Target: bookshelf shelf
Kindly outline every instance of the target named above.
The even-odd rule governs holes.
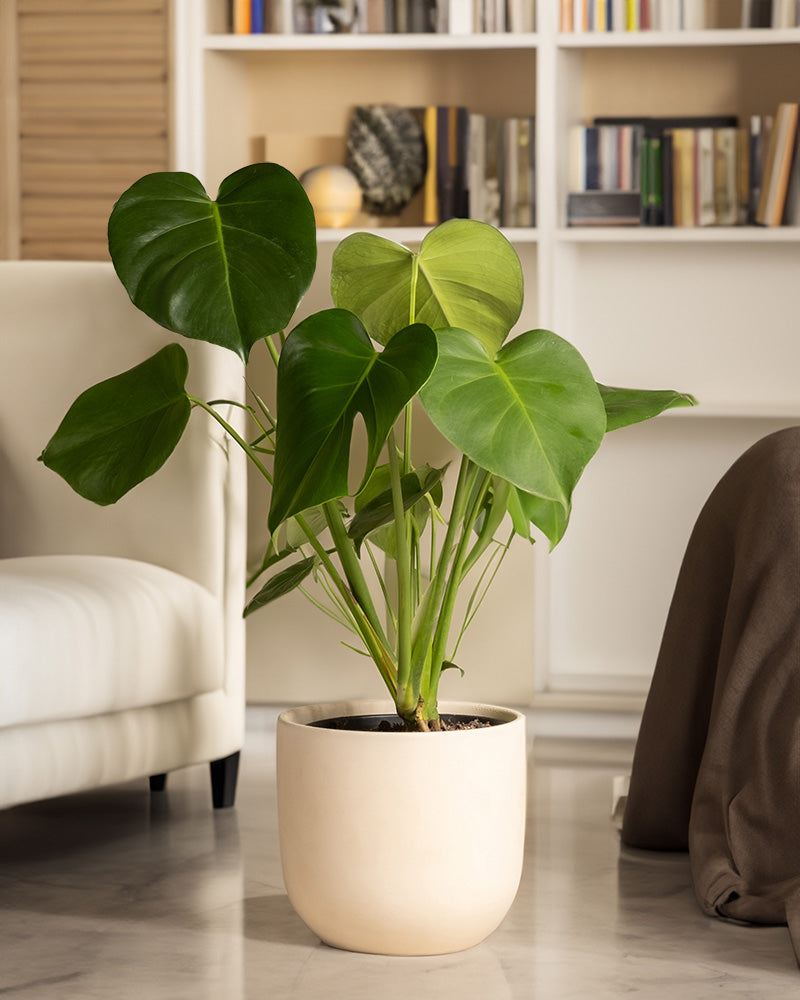
[[[409,106],[462,104],[481,114],[536,116],[536,228],[504,229],[522,259],[526,283],[520,329],[549,328],[578,346],[601,382],[675,388],[694,393],[701,404],[610,435],[577,489],[570,533],[550,557],[544,544],[511,553],[495,589],[498,603],[478,618],[458,654],[467,675],[456,689],[459,697],[527,704],[549,699],[563,708],[595,703],[600,692],[608,709],[638,703],[649,679],[681,555],[698,511],[717,479],[747,446],[773,429],[800,422],[800,340],[796,333],[796,276],[800,271],[800,230],[796,227],[565,227],[570,127],[603,115],[749,115],[774,113],[778,102],[797,100],[800,29],[717,29],[671,32],[561,34],[556,0],[537,0],[536,34],[310,36],[222,34],[228,0],[175,0],[176,167],[196,173],[211,190],[224,175],[249,160],[251,139],[273,131],[341,135],[352,104],[389,102]],[[286,703],[339,695],[343,684],[361,693],[363,673],[346,653],[335,664],[336,686],[327,689],[317,670],[281,671],[267,652],[283,641],[307,661],[336,656],[331,641],[303,635],[285,605],[278,616],[250,619],[250,698]],[[314,309],[329,305],[328,274],[333,247],[354,229],[319,231],[320,272],[306,302]],[[371,230],[402,243],[418,244],[429,230],[416,224]],[[501,664],[491,651],[489,670],[480,650],[493,651],[498,627],[507,639]],[[614,586],[602,586],[608,567],[614,567]]]
[[[560,32],[557,37],[557,46],[565,49],[618,48],[665,48],[767,46],[800,45],[800,28],[785,29],[709,29],[698,31],[683,31],[595,32]]]
[[[424,34],[350,34],[334,35],[312,34],[216,34],[205,36],[203,43],[205,49],[211,51],[267,52],[282,51],[321,51],[325,52],[402,50],[417,51],[443,50],[454,51],[519,49],[534,50],[538,43],[538,35],[526,33]]]
[[[568,227],[557,230],[557,240],[566,243],[631,243],[662,244],[691,243],[700,244],[800,244],[800,227],[779,226],[773,227],[744,226],[738,227],[661,227],[657,226],[599,227]]]

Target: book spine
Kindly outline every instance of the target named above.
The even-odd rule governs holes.
[[[795,103],[783,102],[778,107],[773,128],[764,176],[758,214],[756,219],[758,223],[769,226],[778,226],[782,222],[789,176],[791,171],[797,128],[799,105]]]
[[[600,190],[600,163],[599,126],[585,126],[585,160],[586,164],[585,185],[585,190]]]
[[[796,133],[792,166],[787,187],[786,202],[782,221],[784,225],[793,226],[800,226],[800,125]]]
[[[232,0],[231,15],[232,30],[234,34],[249,34],[251,29],[251,7],[250,0]]]
[[[673,164],[673,138],[671,130],[665,130],[662,136],[662,188],[663,210],[663,226],[674,226],[674,187]]]
[[[710,128],[697,129],[695,138],[697,155],[697,193],[696,224],[700,226],[711,226],[716,224],[717,220],[715,206],[714,136],[714,130]]]
[[[261,34],[265,32],[265,16],[266,12],[265,7],[265,0],[250,0],[250,32],[254,34]]]
[[[694,141],[693,130],[685,128],[677,128],[672,130],[673,140],[673,203],[674,223],[675,227],[690,227],[694,225]]]
[[[424,114],[424,131],[427,149],[427,165],[423,193],[423,221],[425,225],[436,225],[440,221],[437,188],[437,164],[438,160],[437,141],[437,106],[426,106]]]

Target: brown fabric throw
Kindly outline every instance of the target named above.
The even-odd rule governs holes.
[[[622,842],[638,849],[689,850],[694,887],[701,907],[709,915],[758,923],[788,923],[796,954],[800,956],[800,426],[768,435],[743,454],[719,482],[706,503],[691,535],[677,582],[638,737],[622,830]]]

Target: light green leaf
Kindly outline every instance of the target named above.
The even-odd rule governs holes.
[[[184,336],[227,347],[246,361],[253,343],[286,327],[311,282],[316,264],[316,234],[313,211],[303,188],[290,172],[275,164],[261,163],[241,168],[222,182],[216,201],[211,200],[198,180],[189,173],[165,172],[149,174],[134,183],[117,201],[108,223],[109,249],[117,272],[135,305],[159,324]]]
[[[156,472],[171,454],[181,437],[189,418],[191,406],[184,388],[188,367],[187,355],[179,344],[169,344],[140,365],[89,388],[75,400],[39,458],[45,465],[60,475],[80,495],[101,505],[113,504],[132,488]]]
[[[519,317],[523,299],[523,279],[521,265],[513,246],[493,227],[474,220],[450,220],[431,230],[423,240],[418,253],[375,234],[359,233],[349,236],[338,245],[333,257],[331,287],[334,303],[355,313],[376,341],[385,345],[402,328],[410,322],[424,323],[434,329],[453,326],[469,329],[493,352],[499,348]]]
[[[569,524],[569,511],[565,511],[562,505],[552,500],[526,493],[520,490],[515,490],[517,505],[511,515],[515,518],[517,510],[527,524],[532,524],[539,528],[549,540],[551,551],[564,535]],[[514,520],[515,531],[525,537],[530,537],[529,531],[520,530]]]
[[[278,369],[277,392],[278,427],[269,526],[272,532],[283,520],[307,508],[348,495],[349,459],[353,425],[357,413],[363,417],[367,438],[367,456],[361,484],[368,480],[395,420],[428,377],[436,359],[436,339],[430,328],[417,323],[399,332],[381,353],[376,351],[358,318],[343,309],[332,309],[317,313],[300,323],[285,340]]]
[[[697,405],[697,400],[691,395],[672,390],[644,390],[628,388],[610,387],[597,383],[607,412],[607,432],[650,419],[670,408],[692,406]]]
[[[606,414],[599,391],[584,359],[573,346],[549,331],[533,329],[512,340],[495,355],[490,355],[476,338],[462,329],[438,330],[439,356],[436,368],[419,395],[432,422],[445,437],[475,463],[525,492],[553,502],[561,508],[564,521],[568,520],[573,490],[583,470],[601,443],[605,430]],[[558,523],[549,523],[546,533],[554,545],[560,536]]]

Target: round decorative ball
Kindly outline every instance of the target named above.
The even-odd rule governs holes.
[[[361,208],[362,200],[362,192],[358,181],[352,172],[344,166],[330,164],[318,166],[305,171],[299,179],[308,196],[314,210],[316,222],[319,227],[330,227],[337,228],[346,226],[353,221]]]
[[[427,162],[427,151],[422,126],[411,110],[406,108],[383,105],[354,107],[346,137],[347,147],[346,164],[356,176],[363,192],[365,210],[380,217],[399,214],[423,184]]]

